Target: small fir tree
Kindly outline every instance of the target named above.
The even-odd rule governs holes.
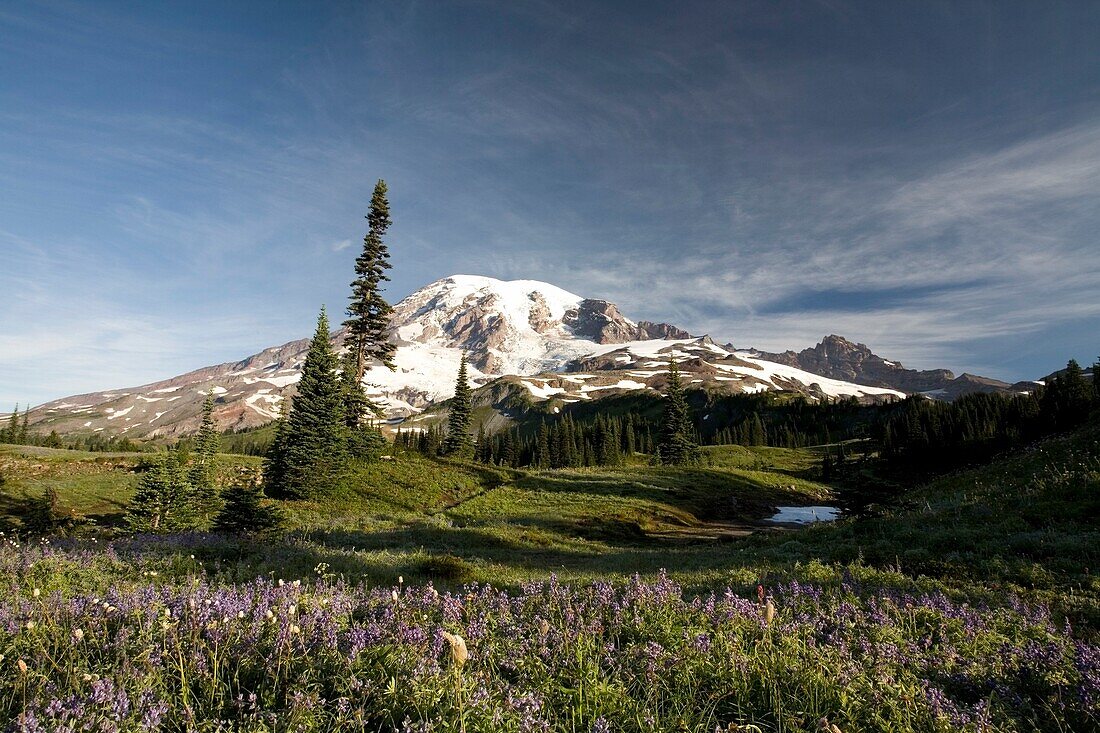
[[[23,525],[26,530],[34,534],[42,535],[55,534],[65,534],[79,522],[74,512],[65,510],[61,507],[59,493],[54,487],[47,487],[43,494],[30,500],[23,518]]]
[[[286,478],[286,449],[285,445],[287,429],[287,422],[284,414],[281,409],[275,422],[273,439],[264,456],[263,473],[264,483],[267,487],[271,487],[284,485]]]
[[[455,394],[450,403],[448,422],[448,432],[441,451],[446,455],[457,455],[465,453],[471,442],[470,432],[471,414],[471,398],[472,394],[467,375],[467,356],[464,351],[461,357],[455,389]]]
[[[17,442],[19,433],[19,406],[17,403],[9,417],[8,426],[3,433],[3,438],[1,442],[11,443],[13,444]]]
[[[17,442],[22,445],[28,444],[29,434],[29,405],[24,408]]]
[[[262,489],[251,474],[241,476],[222,493],[223,506],[213,521],[215,531],[238,535],[266,534],[277,530],[282,522],[281,514],[275,507],[264,503]]]
[[[669,465],[679,465],[692,462],[697,459],[699,450],[693,438],[688,406],[676,362],[671,360],[668,375],[668,384],[665,397],[665,405],[661,435],[658,447],[658,457],[661,463]]]
[[[191,464],[188,476],[190,484],[194,491],[196,509],[203,519],[208,520],[216,513],[218,506],[217,471],[217,454],[220,448],[220,439],[213,416],[214,400],[212,396],[207,396],[203,403],[201,424],[195,440],[194,450],[191,456]]]
[[[1100,357],[1098,357],[1091,367],[1093,392],[1093,401],[1096,406],[1100,408]]]
[[[195,529],[195,516],[192,491],[182,467],[179,456],[173,451],[164,456],[157,456],[142,476],[137,489],[131,500],[125,518],[128,526],[133,532],[165,533]]]
[[[269,464],[277,464],[277,470],[265,477],[268,494],[288,498],[314,498],[329,492],[347,466],[347,434],[344,409],[344,397],[337,373],[337,359],[330,346],[328,317],[322,308],[297,387],[297,395],[293,399],[282,436],[272,447],[278,453],[269,460]]]

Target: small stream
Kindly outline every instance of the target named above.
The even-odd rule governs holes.
[[[779,523],[809,524],[819,522],[829,522],[838,519],[840,508],[832,506],[820,505],[816,506],[777,506],[778,512],[771,517],[767,521]]]

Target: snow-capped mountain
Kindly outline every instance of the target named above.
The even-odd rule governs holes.
[[[462,350],[469,352],[473,384],[483,384],[505,374],[527,375],[560,369],[573,360],[607,344],[659,337],[689,337],[687,332],[670,325],[626,319],[611,302],[581,297],[549,284],[530,280],[504,281],[482,276],[456,275],[429,284],[396,304],[392,320],[393,340],[398,344],[394,371],[376,366],[364,377],[368,393],[386,407],[387,413],[395,419],[415,413],[433,402],[450,397]],[[79,395],[44,404],[31,411],[31,424],[42,430],[55,429],[62,433],[100,432],[138,437],[183,435],[197,429],[202,400],[209,394],[216,395],[216,418],[221,428],[248,428],[273,420],[287,396],[292,396],[309,343],[304,338],[262,351],[241,361],[212,366],[148,385]],[[332,335],[335,348],[342,347],[344,335],[341,330]]]
[[[364,379],[369,394],[385,407],[388,416],[397,422],[451,396],[462,350],[470,354],[470,378],[476,387],[506,376],[520,380],[533,399],[558,399],[565,403],[632,390],[661,388],[670,358],[678,362],[688,384],[729,392],[796,391],[811,397],[852,396],[866,400],[901,396],[901,392],[887,388],[855,384],[763,358],[760,354],[723,347],[670,325],[630,320],[608,301],[581,297],[549,284],[531,280],[503,281],[483,276],[455,275],[429,284],[394,305],[391,336],[397,345],[394,370],[372,367]],[[247,428],[271,421],[294,391],[309,343],[303,339],[265,350],[241,361],[212,366],[148,385],[63,398],[31,410],[31,424],[39,431],[54,429],[61,433],[99,432],[134,437],[175,436],[196,430],[202,402],[208,394],[216,397],[215,416],[221,428]],[[333,347],[342,348],[344,333],[333,334]]]

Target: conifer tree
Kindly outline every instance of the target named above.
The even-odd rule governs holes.
[[[489,444],[485,431],[484,424],[480,424],[475,442],[474,455],[474,460],[483,463],[492,463],[491,452],[491,444]]]
[[[129,504],[125,519],[130,529],[136,532],[165,533],[195,528],[192,491],[187,481],[179,461],[179,456],[171,452],[165,456],[158,456],[142,476],[137,489]]]
[[[209,394],[203,402],[201,423],[195,442],[188,478],[195,495],[195,508],[206,519],[211,518],[217,510],[218,492],[216,484],[217,470],[217,454],[220,448],[220,438],[213,418],[214,398]]]
[[[276,507],[264,503],[262,490],[251,474],[239,476],[222,494],[223,506],[213,521],[215,531],[231,534],[244,535],[268,533],[279,528],[282,518]]]
[[[658,457],[661,463],[675,465],[691,462],[698,457],[698,448],[693,439],[688,407],[678,369],[675,361],[670,361],[665,399],[665,407],[660,441],[658,445]]]
[[[287,422],[285,413],[281,408],[275,422],[273,439],[264,455],[263,474],[265,486],[270,487],[282,485],[286,481],[285,443],[287,428]],[[283,402],[284,407],[289,403]]]
[[[1051,405],[1052,420],[1057,430],[1063,430],[1077,426],[1087,417],[1092,399],[1092,389],[1083,376],[1083,371],[1076,360],[1070,359],[1064,372],[1049,385],[1047,391]]]
[[[747,445],[754,446],[764,446],[767,442],[765,429],[759,414],[754,412],[749,420],[748,427]]]
[[[13,444],[17,442],[19,430],[19,406],[17,402],[9,418],[8,426],[0,437],[0,442],[4,442]]]
[[[1098,357],[1091,367],[1092,374],[1093,396],[1094,404],[1100,407],[1100,357]]]
[[[459,369],[456,381],[455,394],[450,403],[448,422],[448,431],[442,447],[443,455],[456,455],[465,453],[470,443],[471,401],[471,389],[468,381],[467,370],[467,354],[463,352],[460,361]]]
[[[24,410],[21,423],[17,442],[22,445],[28,444],[29,433],[28,429],[29,415],[29,405],[27,405]]]
[[[550,468],[551,462],[550,435],[545,422],[541,422],[537,433],[536,452],[536,466],[541,469]]]
[[[515,446],[511,431],[505,431],[502,437],[500,446],[498,464],[502,466],[508,467],[513,465],[515,458]]]
[[[34,534],[63,534],[77,523],[77,518],[71,510],[67,512],[61,508],[59,492],[53,486],[47,486],[42,495],[35,497],[29,501],[26,512],[23,516],[23,525],[26,530]]]
[[[367,218],[368,231],[364,239],[362,252],[356,260],[356,277],[351,284],[352,292],[347,310],[348,318],[343,325],[347,326],[345,378],[345,388],[354,394],[347,402],[352,411],[349,421],[359,419],[368,411],[378,413],[380,409],[367,398],[362,388],[363,377],[372,360],[392,370],[396,367],[392,361],[397,347],[388,339],[389,319],[393,309],[382,296],[383,283],[390,281],[385,271],[391,268],[388,248],[383,239],[391,223],[386,183],[380,179],[374,189]],[[362,414],[354,415],[355,411],[362,409]]]
[[[345,425],[344,398],[337,374],[337,359],[329,344],[329,321],[323,307],[303,367],[301,377],[281,434],[272,446],[265,483],[270,495],[288,498],[311,498],[326,494],[345,468],[347,459],[347,433]]]

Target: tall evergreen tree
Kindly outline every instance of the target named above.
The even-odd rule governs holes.
[[[17,442],[22,445],[28,444],[29,434],[29,403],[25,408],[23,413]]]
[[[280,437],[273,444],[268,460],[269,473],[264,477],[268,492],[272,496],[291,498],[310,498],[325,494],[347,466],[347,432],[345,424],[344,397],[337,373],[337,358],[329,344],[329,323],[326,313],[322,307],[297,387],[297,394],[293,400]]]
[[[665,399],[665,405],[661,435],[658,447],[658,457],[661,463],[672,465],[684,464],[697,459],[699,451],[693,437],[688,407],[678,369],[675,361],[670,361]]]
[[[379,414],[379,408],[368,400],[362,388],[363,377],[372,359],[392,370],[396,367],[392,361],[397,347],[388,338],[389,320],[393,307],[382,297],[383,283],[390,281],[385,271],[391,268],[388,248],[383,239],[391,223],[386,183],[380,179],[375,186],[367,216],[368,231],[364,239],[362,252],[356,260],[356,277],[351,284],[352,292],[347,310],[349,318],[342,324],[348,327],[346,345],[348,355],[345,370],[345,388],[355,395],[349,398],[348,405],[352,411],[349,420],[361,419],[367,411]],[[362,410],[362,414],[356,415],[356,410]]]
[[[627,413],[626,420],[624,426],[624,438],[623,449],[628,457],[632,456],[636,451],[635,425],[632,413]]]
[[[497,462],[499,465],[507,467],[513,465],[515,460],[515,446],[511,431],[506,431],[501,438]]]
[[[214,398],[208,395],[203,403],[201,424],[195,442],[188,478],[195,495],[196,509],[204,519],[211,519],[218,507],[217,470],[217,454],[220,448],[220,438],[213,418]]]
[[[467,354],[463,352],[460,359],[460,363],[455,388],[455,394],[450,403],[448,422],[448,432],[441,451],[446,455],[453,455],[465,453],[471,442],[470,430],[471,416],[471,390],[468,380],[468,365]]]
[[[492,463],[491,444],[489,442],[485,431],[484,424],[480,424],[474,446],[474,460],[483,463]]]

